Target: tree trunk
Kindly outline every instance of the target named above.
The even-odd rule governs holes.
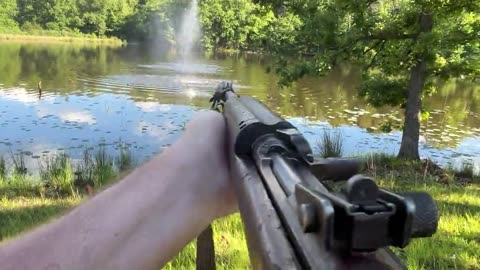
[[[402,140],[400,150],[398,156],[399,158],[410,159],[419,159],[419,141],[420,123],[419,116],[421,105],[421,92],[423,87],[425,74],[426,65],[424,61],[420,61],[417,65],[412,68],[408,90],[407,106],[405,112],[405,119]]]
[[[417,64],[411,69],[410,79],[408,87],[408,95],[405,113],[405,120],[400,150],[398,156],[399,158],[408,159],[420,159],[419,152],[420,121],[419,116],[421,105],[421,93],[424,86],[426,75],[426,57],[427,51],[425,51],[419,55]],[[420,32],[424,33],[431,32],[433,27],[433,18],[432,14],[422,14],[420,17]]]
[[[213,236],[213,230],[210,224],[200,235],[197,239],[196,270],[216,270],[215,257],[214,245]]]

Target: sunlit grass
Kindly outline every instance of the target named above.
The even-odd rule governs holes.
[[[12,33],[0,33],[0,41],[12,41],[31,42],[54,43],[64,43],[92,45],[101,45],[116,46],[120,46],[126,42],[114,37],[101,37],[101,38],[90,35],[83,35],[79,34],[49,31],[35,31],[31,33],[22,32]]]
[[[371,156],[367,171],[371,175],[376,174],[379,184],[388,189],[395,191],[424,191],[429,193],[435,200],[439,209],[440,219],[437,233],[431,238],[413,240],[404,250],[395,249],[410,269],[480,269],[480,186],[474,184],[464,185],[454,182],[454,175],[459,172],[448,171],[436,172],[433,176],[432,166],[424,162],[408,161],[401,161],[391,156]]]
[[[80,203],[81,199],[72,197],[68,198],[58,198],[54,199],[35,197],[18,197],[11,199],[4,197],[0,197],[0,242],[17,236],[51,220]]]
[[[134,163],[130,149],[121,149],[118,156],[110,156],[104,146],[100,146],[97,150],[87,149],[84,152],[82,158],[78,160],[74,160],[65,153],[60,153],[54,156],[43,158],[40,163],[39,174],[30,174],[25,166],[24,156],[21,154],[12,155],[12,167],[9,171],[5,166],[5,161],[0,158],[0,169],[3,174],[0,174],[0,197],[4,197],[13,198],[18,196],[33,197],[37,196],[44,197],[77,197],[81,192],[85,191],[87,185],[100,188],[108,184],[112,181],[119,175],[131,169]]]
[[[48,188],[57,195],[61,195],[74,196],[77,194],[76,190],[74,186],[74,174],[71,162],[71,159],[64,153],[46,159],[42,164],[40,168],[40,176],[42,181],[44,181]]]
[[[106,184],[115,177],[114,158],[108,155],[107,151],[105,147],[101,146],[94,154],[94,161],[95,159],[94,168],[94,185],[99,187]]]
[[[232,269],[251,269],[246,243],[245,235],[243,229],[243,225],[239,214],[236,214],[229,217],[218,220],[213,224],[215,249],[217,269],[223,269],[227,270]],[[196,251],[196,242],[194,241],[186,246],[183,251],[170,262],[164,269],[172,270],[175,269],[195,269]]]
[[[438,231],[433,237],[419,240],[415,240],[405,249],[405,253],[402,253],[402,257],[408,266],[408,269],[478,269],[480,262],[480,191],[478,186],[456,186],[452,185],[448,187],[441,184],[434,183],[431,178],[428,182],[423,182],[420,178],[415,185],[404,183],[397,184],[397,190],[409,191],[412,190],[429,192],[436,201],[439,209],[440,217]],[[399,181],[395,179],[387,179],[386,181]]]
[[[25,197],[44,197],[44,187],[42,182],[35,178],[30,176],[24,175],[12,174],[5,177],[0,183],[0,198],[12,199],[20,196]]]
[[[414,239],[407,248],[394,250],[410,269],[479,269],[480,261],[480,186],[473,184],[465,185],[441,180],[441,176],[431,174],[429,170],[425,170],[425,164],[420,162],[400,161],[392,157],[385,156],[381,158],[377,156],[371,157],[364,173],[375,177],[382,187],[395,191],[425,191],[431,194],[437,203],[441,217],[437,233],[432,238]],[[73,196],[58,198],[42,197],[42,186],[26,176],[18,177],[0,183],[0,240],[9,239],[38,226],[64,213],[69,209],[81,203],[82,198]],[[213,223],[217,269],[251,269],[240,214],[235,215],[217,221]],[[195,269],[196,246],[194,241],[185,247],[183,251],[170,262],[164,269]],[[86,155],[96,164],[98,158],[103,160],[99,162],[108,167],[111,161],[115,159],[116,167],[120,167],[120,156],[114,159],[104,157],[102,153]],[[17,195],[14,190],[24,190]]]

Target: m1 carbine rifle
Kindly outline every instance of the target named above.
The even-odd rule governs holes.
[[[389,250],[389,246],[404,247],[415,237],[430,237],[436,232],[438,221],[437,208],[432,198],[427,193],[410,193],[398,194],[379,188],[371,178],[359,174],[360,167],[357,161],[346,159],[326,159],[315,162],[309,144],[300,132],[291,124],[270,110],[258,100],[247,96],[239,97],[234,91],[231,84],[223,82],[218,86],[212,99],[212,108],[222,112],[226,120],[228,132],[229,154],[233,184],[238,198],[239,208],[244,225],[251,262],[254,269],[406,269],[399,258]],[[344,181],[343,187],[338,193],[326,184],[330,181]]]

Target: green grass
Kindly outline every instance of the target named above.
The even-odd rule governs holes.
[[[328,158],[341,157],[343,153],[343,135],[339,131],[335,132],[327,131],[329,130],[324,130],[324,132],[321,137],[319,141],[318,140],[317,145],[320,151],[320,157],[324,158]]]
[[[480,185],[473,183],[457,182],[456,172],[442,170],[428,162],[416,162],[399,160],[393,157],[382,155],[365,156],[365,169],[364,173],[374,177],[382,187],[395,191],[425,191],[431,194],[436,201],[441,215],[438,231],[432,238],[418,239],[413,240],[407,248],[394,250],[402,259],[410,269],[462,269],[466,270],[475,269],[480,269]],[[52,198],[46,193],[41,191],[41,186],[27,176],[21,177],[16,175],[16,178],[0,182],[0,240],[10,239],[54,218],[82,202],[82,198],[73,196]],[[218,269],[251,269],[242,224],[239,214],[216,221],[213,226],[214,232],[217,265]],[[183,251],[168,264],[164,269],[194,269],[196,249],[194,241],[185,247]],[[105,152],[95,154],[91,153],[86,155],[92,164],[101,163],[108,168],[113,160],[116,160],[114,168],[119,167],[120,156],[115,159],[103,156]],[[96,173],[95,166],[92,165],[92,175]],[[18,195],[14,190],[24,190]]]
[[[15,237],[51,220],[77,205],[82,201],[78,198],[55,198],[57,199],[34,197],[18,197],[11,199],[3,197],[4,198],[0,198],[0,241],[4,241]]]
[[[409,269],[480,269],[480,187],[477,182],[465,184],[459,177],[463,172],[448,170],[443,170],[429,161],[408,161],[400,160],[390,156],[382,155],[372,155],[366,158],[366,173],[375,177],[380,185],[390,190],[397,191],[424,191],[429,193],[437,203],[440,215],[439,227],[437,233],[431,238],[413,240],[404,250],[395,250],[405,262]],[[472,178],[469,182],[475,182]]]
[[[93,34],[84,34],[79,32],[55,30],[46,30],[36,27],[32,27],[23,29],[15,28],[0,28],[0,41],[14,41],[31,42],[54,43],[79,43],[103,45],[116,46],[121,46],[127,42],[115,37],[105,37],[107,36],[100,37]]]
[[[23,176],[26,175],[28,171],[25,165],[25,158],[23,154],[21,153],[16,153],[18,154],[11,153],[11,159],[13,163],[13,175]]]
[[[387,178],[381,182],[384,185],[393,187],[393,190],[406,190],[425,191],[431,194],[436,201],[439,209],[440,217],[438,232],[431,238],[418,240],[414,240],[405,250],[405,252],[398,252],[407,264],[409,269],[480,269],[480,187],[476,186],[464,186],[451,185],[448,187],[435,183],[432,179],[425,181],[418,179],[417,185],[411,185],[391,178]]]
[[[216,257],[217,269],[251,269],[247,249],[245,235],[243,231],[243,225],[239,214],[236,214],[229,217],[218,220],[213,224]],[[196,242],[194,241],[186,246],[183,251],[170,262],[164,269],[170,270],[179,269],[195,269],[196,251]]]
[[[480,199],[479,201],[480,189],[474,187],[458,188],[450,188],[446,193],[444,188],[440,188],[434,185],[419,188],[419,190],[424,190],[433,195],[437,202],[441,216],[438,232],[430,239],[420,240],[414,241],[411,245],[406,248],[405,260],[410,269],[479,269],[480,265]]]
[[[123,146],[121,146],[119,150],[119,155],[116,159],[116,167],[121,171],[127,171],[131,169],[135,166],[135,161],[132,152],[127,147]]]
[[[403,192],[412,191],[425,191],[431,194],[437,203],[441,217],[439,223],[438,231],[432,238],[414,239],[407,248],[394,250],[402,259],[409,269],[446,269],[480,269],[480,186],[473,184],[464,185],[455,182],[455,175],[462,172],[442,171],[432,163],[400,160],[394,157],[385,155],[373,155],[365,158],[366,165],[364,173],[374,177],[382,187],[395,191]],[[218,221],[214,224],[216,255],[217,264],[219,269],[250,269],[241,220],[238,214],[231,217]],[[168,265],[166,269],[193,269],[195,264],[195,245],[192,243]]]
[[[76,196],[77,192],[74,183],[74,175],[73,168],[71,164],[71,160],[66,153],[61,153],[61,154],[48,158],[44,161],[40,167],[40,174],[41,180],[45,182],[46,186],[57,196],[65,195],[70,196]]]
[[[0,170],[4,171],[4,175],[0,175],[0,197],[14,198],[19,196],[34,197],[36,196],[54,198],[59,197],[77,197],[80,193],[84,191],[87,185],[100,188],[108,184],[119,175],[130,169],[133,165],[133,159],[129,149],[122,149],[118,156],[112,156],[108,154],[105,146],[101,146],[95,150],[89,149],[84,150],[83,157],[79,160],[73,160],[65,153],[60,153],[54,156],[42,159],[40,163],[39,174],[33,174],[32,176],[25,166],[25,157],[21,154],[11,154],[11,174],[7,173],[6,163],[4,159],[0,158]]]
[[[93,181],[94,185],[99,187],[105,185],[116,176],[114,165],[114,158],[108,155],[105,147],[101,146],[94,154],[94,158],[95,162],[94,165],[94,174],[95,176]]]
[[[0,198],[7,199],[13,199],[19,197],[38,197],[42,198],[45,194],[45,188],[43,184],[40,180],[30,176],[24,175],[17,175],[14,174],[7,176],[4,180],[0,182]]]
[[[5,178],[7,174],[6,162],[4,157],[2,156],[0,156],[0,181],[3,181]]]

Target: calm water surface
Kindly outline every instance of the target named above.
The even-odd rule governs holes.
[[[326,77],[306,79],[287,89],[278,89],[276,76],[266,72],[267,62],[256,56],[234,56],[202,55],[187,63],[178,60],[170,54],[135,46],[121,48],[89,47],[70,45],[0,43],[0,155],[9,156],[21,154],[26,157],[27,167],[35,169],[42,157],[64,150],[74,157],[79,157],[84,149],[105,146],[113,153],[121,146],[128,146],[139,161],[159,152],[174,142],[195,111],[209,108],[208,100],[215,86],[222,80],[233,81],[239,93],[257,97],[273,109],[290,120],[301,130],[317,152],[316,141],[325,130],[339,129],[345,137],[345,154],[352,155],[373,152],[384,152],[394,154],[398,151],[401,133],[395,130],[402,123],[402,111],[387,107],[374,109],[355,93],[359,75],[350,67],[339,68]],[[421,154],[443,164],[456,164],[468,159],[480,165],[480,87],[458,80],[438,84],[438,91],[426,100],[426,108],[431,112],[429,118],[422,123]],[[39,81],[43,90],[42,95],[37,94]]]

